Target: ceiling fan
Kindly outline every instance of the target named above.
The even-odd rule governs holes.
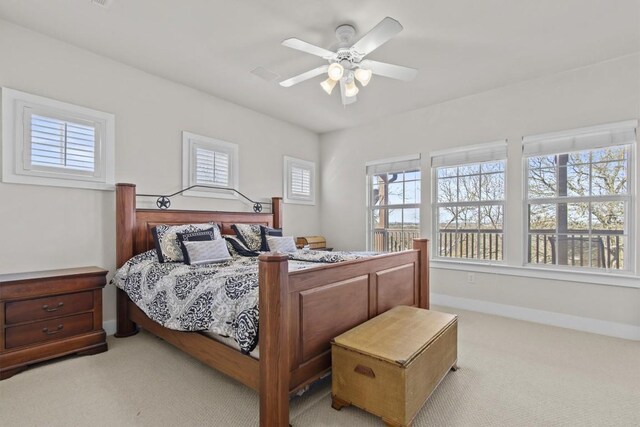
[[[350,25],[341,25],[335,31],[339,46],[336,52],[331,51],[311,44],[296,38],[288,38],[281,43],[285,46],[326,59],[329,63],[280,82],[282,87],[289,87],[320,75],[327,73],[328,78],[319,84],[330,95],[335,87],[339,82],[342,101],[343,106],[354,103],[359,90],[356,84],[356,80],[364,87],[369,83],[373,75],[378,75],[405,81],[411,81],[417,74],[418,70],[402,66],[365,59],[366,56],[398,34],[403,28],[399,22],[387,16],[359,40],[352,45],[352,41],[355,34],[355,28]]]

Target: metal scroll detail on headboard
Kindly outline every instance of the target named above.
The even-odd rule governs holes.
[[[137,194],[138,197],[157,197],[156,206],[160,209],[168,209],[171,204],[170,198],[183,193],[194,188],[203,188],[223,190],[233,192],[237,194],[248,201],[253,204],[253,211],[257,213],[262,212],[262,204],[272,205],[268,202],[258,202],[251,199],[239,191],[232,188],[203,185],[193,185],[168,195],[146,194]]]

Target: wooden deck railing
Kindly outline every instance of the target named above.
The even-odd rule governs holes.
[[[371,251],[381,251],[394,252],[412,249],[413,239],[420,237],[420,230],[386,229],[378,229],[373,231],[371,246]]]
[[[532,230],[529,236],[528,262],[539,264],[554,264],[574,266],[589,266],[599,268],[624,269],[624,238],[621,231],[613,231],[599,230],[597,234],[588,234],[571,231],[558,237],[550,230]]]

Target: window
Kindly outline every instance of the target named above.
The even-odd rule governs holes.
[[[183,188],[198,185],[217,188],[196,188],[183,193],[187,195],[205,197],[230,198],[235,197],[235,193],[224,189],[238,189],[238,145],[208,137],[197,135],[187,132],[183,132]]]
[[[631,193],[632,151],[635,140],[635,124],[628,122],[524,138],[523,149],[525,159],[526,195],[526,251],[528,264],[621,270],[631,270],[630,244],[630,223],[633,207]]]
[[[433,153],[431,159],[433,174],[434,189],[433,193],[434,245],[436,257],[482,261],[501,262],[504,258],[505,173],[507,152],[506,140],[495,143],[478,145],[458,150]]]
[[[286,203],[309,204],[315,204],[315,163],[286,156],[284,158],[284,192],[285,196],[284,200]]]
[[[113,189],[114,179],[114,115],[9,89],[2,88],[3,114],[3,171],[2,178],[4,182],[100,189]]]
[[[368,250],[377,251],[399,251],[412,248],[412,239],[420,237],[421,174],[420,167],[420,155],[369,162],[366,167],[368,186],[368,233],[367,244]]]

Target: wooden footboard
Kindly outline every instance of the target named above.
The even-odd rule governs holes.
[[[429,308],[428,239],[415,239],[414,250],[384,255],[287,273],[287,256],[270,254],[260,255],[260,374],[261,426],[288,426],[288,394],[320,378],[331,369],[330,341],[336,336],[398,305],[405,305]]]

